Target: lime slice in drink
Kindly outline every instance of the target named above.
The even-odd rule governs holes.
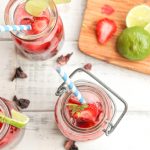
[[[150,7],[146,5],[142,4],[143,5],[139,5],[132,8],[127,15],[126,20],[126,26],[128,27],[139,26],[143,27],[149,23],[150,23]]]
[[[25,9],[30,15],[38,17],[45,9],[46,11],[46,7],[47,9],[49,5],[48,0],[29,0],[26,2]]]
[[[55,3],[58,4],[68,3],[72,1],[70,0],[54,0]]]
[[[29,121],[29,118],[26,116],[14,110],[11,111],[12,117],[13,118],[11,118],[4,116],[6,115],[0,114],[0,122],[9,124],[18,128],[22,128],[26,126]]]
[[[148,24],[144,27],[144,29],[150,33],[150,23]]]

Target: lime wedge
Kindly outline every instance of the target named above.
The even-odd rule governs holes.
[[[144,29],[150,33],[150,23],[148,24],[144,27]]]
[[[72,1],[70,0],[54,0],[55,3],[58,4],[68,3]]]
[[[29,0],[26,2],[25,9],[30,15],[38,17],[42,12],[48,8],[49,4],[47,0]]]
[[[127,15],[126,20],[126,26],[128,27],[139,26],[143,27],[149,23],[150,23],[150,7],[148,5],[142,4],[143,5],[138,5],[132,8]]]
[[[12,117],[13,118],[11,118],[4,116],[6,115],[0,114],[0,122],[9,124],[18,128],[22,128],[26,126],[29,121],[29,118],[26,116],[14,110],[11,111]]]

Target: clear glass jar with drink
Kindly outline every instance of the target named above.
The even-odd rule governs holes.
[[[44,60],[50,58],[55,55],[57,54],[57,53],[60,49],[63,42],[64,34],[63,24],[61,19],[59,15],[58,14],[56,6],[53,0],[47,0],[48,4],[48,7],[44,10],[38,16],[34,16],[30,14],[26,11],[26,6],[27,0],[10,0],[7,5],[7,6],[5,10],[5,23],[8,25],[31,25],[32,29],[33,30],[27,31],[13,31],[11,32],[12,38],[17,48],[23,55],[30,59],[35,60]],[[32,0],[34,2],[40,5],[39,1],[41,2],[41,0]]]
[[[64,86],[64,83],[61,85],[56,93],[57,96],[59,96],[58,100],[55,107],[55,116],[56,122],[58,127],[65,137],[74,141],[85,141],[95,139],[101,136],[105,133],[107,135],[109,135],[117,126],[125,114],[127,110],[127,105],[125,101],[108,87],[102,82],[93,75],[83,69],[79,68],[71,74],[71,78],[75,73],[79,72],[83,72],[87,74],[95,80],[96,80],[98,84],[84,80],[80,80],[75,82],[75,84],[78,89],[79,90],[86,101],[87,106],[81,105],[79,101],[73,94],[73,93]],[[115,118],[116,106],[114,101],[108,93],[107,91],[108,91],[112,94],[118,99],[120,100],[119,102],[124,105],[123,111],[117,120],[113,123],[113,119]]]
[[[15,127],[8,124],[2,123],[0,121],[0,149],[3,150],[3,149],[5,150],[9,150],[13,147],[17,145],[18,143],[22,138],[24,134],[24,129],[20,129]],[[1,113],[10,118],[11,118],[12,115],[11,112],[12,109],[18,111],[18,110],[15,105],[11,102],[3,98],[0,98],[0,113]]]

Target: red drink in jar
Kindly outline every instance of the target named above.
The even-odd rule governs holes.
[[[114,112],[114,108],[110,98],[101,88],[97,86],[92,83],[86,82],[78,82],[76,85],[80,91],[82,95],[86,101],[86,104],[82,105],[79,102],[73,95],[71,92],[64,93],[58,100],[56,105],[55,112],[55,116],[58,127],[60,130],[66,137],[75,141],[84,141],[94,139],[104,134],[104,132],[107,128],[108,124],[112,118]],[[86,105],[85,109],[84,105]]]
[[[69,88],[65,87],[65,83],[61,84],[56,93],[57,96],[59,96],[55,108],[55,119],[58,127],[64,136],[74,141],[85,141],[95,139],[103,135],[104,134],[108,135],[113,132],[127,111],[127,105],[125,101],[117,94],[91,73],[81,68],[77,68],[70,76],[72,78],[76,73],[80,73],[81,74],[77,77],[83,77],[82,73],[86,73],[88,75],[97,82],[97,84],[84,80],[79,80],[75,82],[75,85],[80,92],[85,101],[82,105],[79,101],[74,95],[78,95],[76,90],[75,91],[76,87],[71,90],[76,92],[73,94],[69,89],[74,86],[66,81]],[[121,103],[119,104],[123,104],[124,108],[121,114],[115,118],[115,113],[117,109],[114,99],[116,99],[117,98]],[[66,76],[62,79],[66,80],[67,77]],[[113,99],[111,98],[113,95]]]
[[[10,149],[16,145],[21,139],[23,135],[24,131],[23,129],[19,129],[15,127],[4,123],[0,123],[0,149],[1,149],[5,148]],[[11,111],[12,109],[17,110],[17,109],[13,104],[13,103],[9,101],[2,98],[0,98],[0,113],[2,113],[6,115],[4,116],[11,117]]]
[[[28,25],[31,25],[32,29],[31,31],[24,31],[20,32],[16,31],[11,32],[12,38],[15,43],[15,44],[22,54],[31,59],[38,60],[44,60],[49,58],[57,54],[58,50],[59,51],[62,44],[64,35],[63,24],[61,19],[58,15],[56,6],[52,0],[49,1],[49,7],[45,10],[38,16],[33,16],[26,11],[26,5],[27,1],[23,0],[10,0],[5,10],[5,20],[6,24]]]

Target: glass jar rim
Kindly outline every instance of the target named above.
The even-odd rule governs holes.
[[[109,108],[113,106],[113,104],[111,98],[103,89],[96,84],[93,83],[85,80],[78,80],[74,82],[76,83],[75,84],[78,88],[80,92],[81,90],[79,86],[83,85],[92,88],[90,89],[94,88],[98,90],[97,91],[95,91],[95,95],[96,93],[97,97],[104,99],[102,100],[104,103],[103,108],[105,111],[103,117],[95,126],[88,128],[80,128],[75,126],[71,124],[69,120],[66,118],[65,113],[62,112],[65,112],[65,108],[66,100],[67,99],[72,95],[72,92],[67,92],[67,96],[64,97],[62,101],[64,100],[64,103],[62,103],[63,109],[61,110],[61,114],[63,118],[64,122],[66,122],[69,127],[76,132],[84,133],[91,132],[91,133],[99,129],[105,122],[108,123],[110,123],[107,121],[111,121],[112,117],[113,119],[114,112],[110,114],[113,114],[110,116],[110,120],[107,120],[107,116],[106,114],[108,110],[105,109],[111,109]],[[109,100],[111,104],[111,105],[110,107],[107,101]],[[65,92],[64,94],[66,94]]]
[[[17,35],[17,32],[15,31],[10,31],[10,33],[14,35],[16,37],[20,39],[27,40],[27,41],[30,40],[35,40],[35,39],[43,37],[43,35],[44,35],[49,32],[52,32],[54,29],[57,23],[58,19],[58,13],[57,8],[53,0],[49,0],[49,5],[48,9],[50,13],[50,8],[53,8],[54,14],[55,12],[55,17],[53,17],[54,20],[52,26],[51,24],[51,20],[48,25],[43,31],[38,34],[30,35],[24,35],[24,38],[22,34],[19,35],[21,36]],[[9,14],[10,10],[10,9],[13,5],[14,4],[14,0],[10,0],[7,5],[5,9],[5,11],[4,20],[6,25],[15,25],[14,22],[14,15],[13,18],[13,22],[11,22]],[[24,2],[26,1],[24,0],[15,0],[15,2],[20,1],[22,1],[18,4],[20,4]]]
[[[11,114],[9,109],[7,105],[4,101],[6,100],[0,97],[0,110],[2,110],[2,112],[3,112],[5,116],[10,117],[11,117]],[[9,129],[10,125],[3,123],[2,128],[0,130],[0,140],[5,136]]]

